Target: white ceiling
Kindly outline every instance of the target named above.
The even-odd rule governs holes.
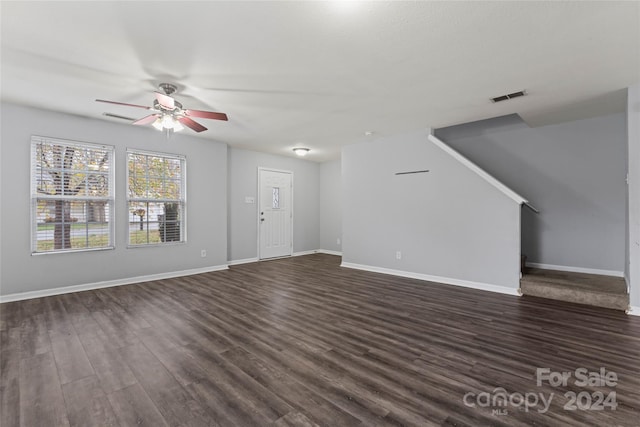
[[[310,160],[322,161],[339,156],[340,146],[365,140],[364,131],[374,131],[374,137],[427,127],[440,127],[518,112],[532,126],[624,110],[625,88],[640,81],[640,2],[372,2],[358,1],[298,2],[1,2],[1,97],[5,101],[129,124],[101,115],[106,112],[139,118],[145,115],[143,110],[93,102],[95,98],[150,105],[158,82],[177,83],[180,89],[176,98],[189,108],[227,112],[230,122],[198,119],[210,129],[199,136],[254,150],[290,155],[295,145],[311,147]],[[495,105],[488,98],[525,89],[530,95]]]

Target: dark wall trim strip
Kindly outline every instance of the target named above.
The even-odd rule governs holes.
[[[402,175],[411,174],[426,173],[430,171],[428,170],[419,170],[415,171],[399,172],[395,173],[395,175]]]

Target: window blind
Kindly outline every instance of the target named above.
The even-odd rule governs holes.
[[[42,253],[81,250],[113,248],[113,224],[111,219],[114,205],[113,166],[114,147],[38,136],[31,136],[32,152],[31,210],[32,226],[32,253]]]

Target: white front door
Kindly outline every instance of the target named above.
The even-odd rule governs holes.
[[[262,259],[292,255],[292,226],[293,222],[292,199],[292,172],[281,171],[259,168],[259,206],[258,218],[259,224],[259,258]]]

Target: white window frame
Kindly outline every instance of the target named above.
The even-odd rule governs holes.
[[[132,148],[127,148],[126,155],[126,186],[127,196],[126,205],[127,217],[126,222],[127,226],[126,235],[127,247],[132,248],[155,247],[173,245],[180,245],[187,242],[187,161],[186,156],[180,154],[149,151]],[[157,157],[180,161],[181,174],[180,199],[157,199],[151,198],[131,197],[131,193],[129,187],[129,163],[130,155],[138,155],[152,157]],[[132,225],[130,215],[130,203],[162,203],[166,202],[175,202],[181,204],[180,217],[180,241],[174,241],[149,243],[148,238],[146,243],[131,243],[131,238],[130,233]]]
[[[115,217],[114,213],[115,203],[115,146],[41,136],[31,135],[31,166],[30,170],[31,186],[31,206],[30,213],[31,233],[30,237],[31,255],[41,255],[80,252],[110,250],[115,249]],[[51,195],[39,193],[37,176],[39,168],[43,167],[37,153],[37,146],[43,144],[60,145],[77,149],[102,150],[108,152],[108,169],[104,174],[107,178],[108,195],[103,197],[68,195]],[[56,201],[61,200],[72,202],[104,202],[108,208],[107,226],[108,244],[100,247],[66,248],[38,251],[38,202],[44,200]],[[87,169],[86,172],[95,172]]]

